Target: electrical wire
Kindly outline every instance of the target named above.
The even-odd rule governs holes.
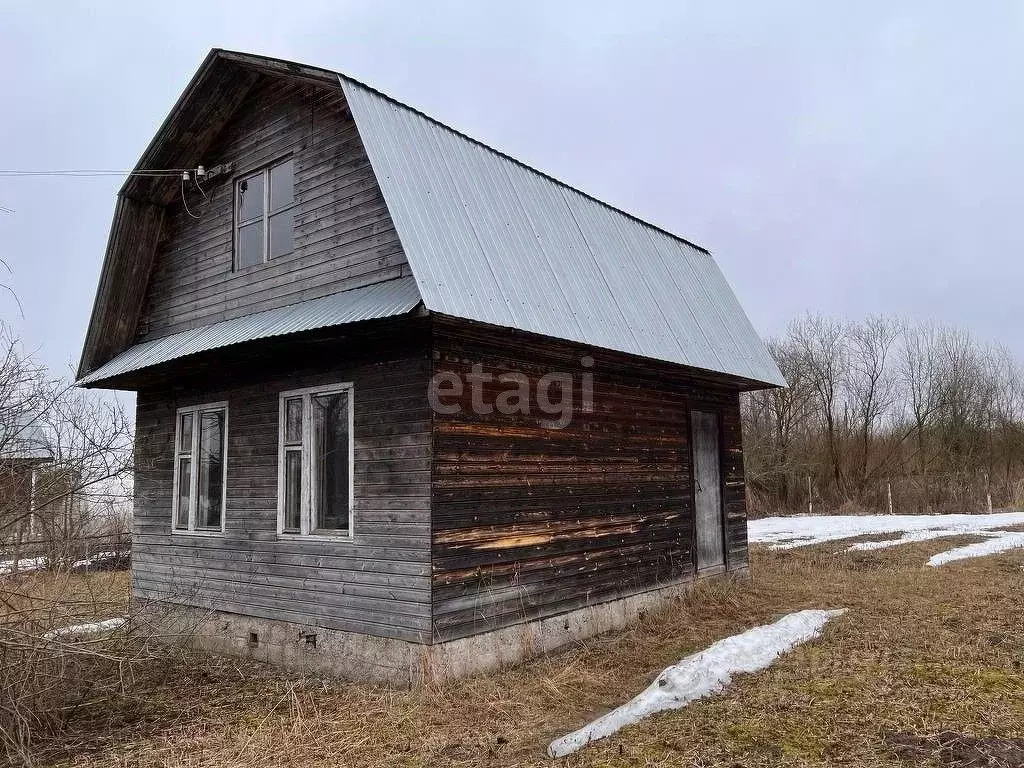
[[[195,219],[199,219],[200,216],[193,214],[189,208],[186,200],[185,189],[185,179],[184,174],[181,178],[181,195],[184,208],[188,215]]]
[[[198,173],[195,178],[195,185],[203,195],[207,203],[210,201],[210,197],[202,186],[200,182]]]
[[[79,169],[31,170],[20,170],[0,169],[0,177],[49,176],[69,176],[73,177],[86,176],[164,176],[175,175],[193,169],[153,169],[131,170]]]
[[[16,170],[12,169],[0,169],[0,178],[23,177],[88,177],[115,176],[165,178],[180,175],[181,183],[181,196],[184,207],[189,216],[197,220],[201,217],[192,213],[187,204],[185,186],[186,178],[195,170],[188,168],[178,169],[151,169],[129,170],[91,169]],[[195,183],[205,200],[209,203],[210,197],[195,176]],[[14,214],[14,210],[0,205],[0,213]]]

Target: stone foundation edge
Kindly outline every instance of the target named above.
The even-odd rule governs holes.
[[[624,628],[686,594],[696,581],[687,579],[549,617],[540,618],[467,637],[431,644],[419,643],[213,610],[165,605],[160,623],[166,636],[179,638],[195,649],[228,656],[248,658],[277,665],[295,671],[407,687],[489,673],[556,650],[577,641]],[[747,567],[706,575],[717,578],[748,578]]]

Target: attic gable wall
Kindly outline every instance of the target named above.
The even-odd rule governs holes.
[[[207,167],[231,162],[232,173],[207,184],[208,202],[197,190],[188,194],[188,207],[200,219],[189,217],[179,199],[166,207],[163,234],[141,312],[135,341],[145,340],[409,274],[406,259],[340,88],[326,89],[288,79],[262,75],[201,159]],[[233,273],[233,178],[291,155],[295,161],[295,250],[291,255]]]

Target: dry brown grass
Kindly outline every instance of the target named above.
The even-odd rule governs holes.
[[[13,613],[32,613],[40,624],[49,628],[116,616],[122,616],[128,611],[128,572],[123,570],[76,574],[65,571],[38,571],[6,578],[0,584],[0,618],[9,619]]]
[[[829,624],[821,641],[799,647],[763,673],[739,678],[726,693],[644,721],[561,762],[567,766],[902,765],[885,737],[888,733],[930,734],[949,730],[978,737],[1024,735],[1024,553],[1016,552],[931,569],[923,565],[930,555],[971,540],[965,536],[878,551],[833,555],[837,544],[785,552],[754,551],[750,583],[702,583],[685,599],[628,631],[602,637],[559,654],[487,677],[412,692],[286,675],[270,668],[228,660],[192,657],[172,668],[160,667],[123,696],[78,711],[60,737],[39,745],[38,762],[51,765],[270,766],[458,766],[553,765],[543,752],[548,742],[634,694],[665,666],[715,640],[796,609],[846,607],[851,611]]]
[[[127,608],[127,574],[114,572],[83,574],[42,571],[0,577],[0,759],[29,760],[33,737],[59,731],[68,713],[86,702],[94,700],[101,691],[120,688],[128,657],[123,653],[115,653],[115,641],[72,643],[49,633],[74,624],[125,615]]]

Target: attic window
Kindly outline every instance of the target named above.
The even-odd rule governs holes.
[[[242,269],[291,253],[294,247],[294,173],[293,160],[289,159],[265,168],[235,180],[235,271]]]

